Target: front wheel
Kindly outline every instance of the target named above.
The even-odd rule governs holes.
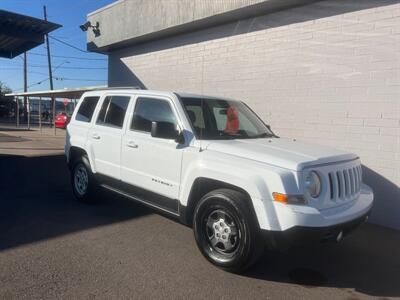
[[[228,271],[235,272],[242,271],[252,265],[259,257],[262,253],[264,249],[263,245],[260,241],[259,230],[253,213],[244,194],[233,190],[225,189],[220,189],[211,192],[204,196],[199,202],[195,210],[193,224],[194,232],[197,244],[201,252],[211,263]]]

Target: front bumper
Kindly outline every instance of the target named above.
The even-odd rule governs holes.
[[[373,202],[373,192],[367,185],[363,185],[357,198],[334,207],[323,209],[319,209],[306,205],[289,205],[270,200],[262,201],[253,201],[261,230],[262,229],[274,231],[285,231],[293,227],[299,226],[306,227],[326,227],[340,224],[348,222],[358,218],[366,214],[371,210]]]
[[[328,242],[338,242],[358,227],[358,226],[367,221],[369,214],[368,212],[367,214],[348,222],[326,227],[312,227],[296,226],[284,231],[274,231],[262,230],[262,234],[266,243],[268,248],[272,250],[284,250],[299,246]]]
[[[371,210],[373,202],[373,192],[367,185],[363,185],[359,196],[354,200],[339,206],[320,210],[306,205],[289,205],[276,202],[265,202],[265,215],[258,218],[261,230],[268,244],[272,248],[289,248],[294,245],[304,244],[323,241],[336,240],[340,232],[344,236],[366,220]],[[262,222],[265,220],[269,222]]]

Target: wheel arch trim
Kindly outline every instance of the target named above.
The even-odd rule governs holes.
[[[249,192],[242,186],[229,183],[225,181],[210,177],[202,177],[196,177],[192,184],[186,200],[185,205],[180,205],[180,213],[182,222],[188,225],[192,225],[192,219],[195,208],[197,204],[203,196],[212,191],[223,188],[234,190],[242,193],[246,196],[246,200],[251,207],[252,212],[258,224],[258,218],[256,214],[255,209],[252,198]]]
[[[70,169],[71,169],[73,165],[75,160],[83,155],[85,155],[87,156],[89,161],[90,167],[93,173],[95,173],[94,170],[94,165],[90,155],[88,153],[84,148],[77,146],[71,146],[69,150],[68,157],[68,162],[67,162]]]

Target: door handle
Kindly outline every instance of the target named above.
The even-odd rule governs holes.
[[[98,139],[96,140],[100,139],[100,137],[97,133],[93,133],[92,136],[93,139]]]
[[[128,141],[126,145],[131,148],[138,148],[138,146],[135,142],[134,144],[134,141]]]

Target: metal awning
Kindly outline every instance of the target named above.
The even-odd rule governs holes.
[[[14,13],[8,11],[0,10],[0,57],[13,58],[39,45],[44,43],[44,35],[62,26],[61,25],[32,17]]]
[[[4,96],[17,97],[24,97],[22,96],[31,97],[37,97],[58,98],[77,99],[79,99],[84,92],[107,89],[107,86],[94,86],[90,87],[67,88],[64,89],[54,90],[37,91],[29,92],[13,93],[7,94]]]

